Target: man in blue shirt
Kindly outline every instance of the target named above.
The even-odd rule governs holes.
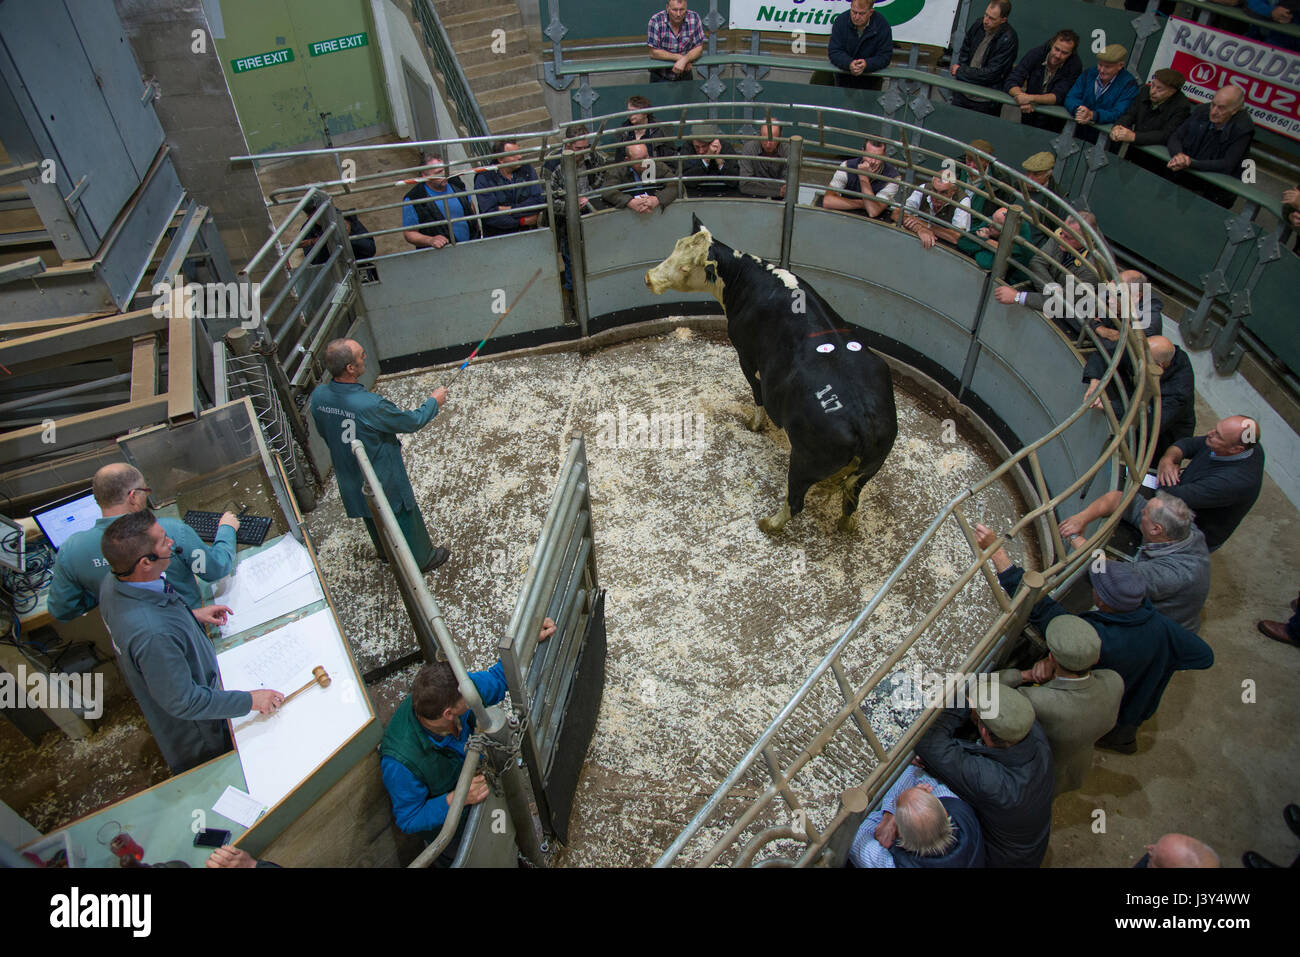
[[[102,516],[92,528],[70,536],[59,550],[47,597],[47,609],[56,620],[69,621],[95,608],[99,602],[100,584],[110,571],[99,547],[104,530],[119,517],[147,509],[150,490],[139,470],[125,463],[114,463],[101,468],[93,475],[92,488]],[[234,567],[235,543],[239,522],[234,513],[226,512],[221,517],[213,545],[206,545],[192,528],[176,518],[160,518],[159,522],[173,543],[173,559],[167,570],[167,582],[191,610],[201,605],[201,593],[195,574],[209,582],[215,582],[229,574]]]
[[[363,518],[380,558],[384,557],[383,547],[363,492],[363,477],[350,443],[355,439],[361,441],[420,571],[428,572],[445,562],[451,553],[446,549],[433,547],[401,457],[401,443],[396,434],[415,432],[436,416],[448,393],[442,386],[433,390],[430,398],[416,410],[401,410],[384,398],[369,391],[358,381],[365,370],[365,350],[355,340],[339,339],[327,344],[324,362],[333,379],[315,388],[309,401],[317,431],[328,445],[345,512],[351,518]]]
[[[1065,98],[1065,107],[1080,127],[1089,127],[1097,123],[1108,124],[1113,123],[1124,114],[1139,93],[1139,87],[1135,77],[1124,69],[1128,52],[1121,44],[1110,44],[1097,55],[1097,65],[1081,74]],[[1096,142],[1096,129],[1079,129],[1078,136],[1090,142]]]
[[[880,90],[880,80],[869,75],[888,66],[893,52],[892,29],[885,17],[873,15],[875,0],[852,0],[850,9],[840,14],[834,19],[828,45],[828,58],[837,71],[834,75],[835,86]]]
[[[460,177],[448,177],[446,164],[440,157],[432,156],[425,161],[425,177],[405,195],[402,213],[405,240],[415,247],[441,249],[454,239],[457,244],[479,237],[478,221],[451,221],[474,215],[474,208]]]
[[[458,682],[449,663],[440,661],[422,667],[414,679],[411,693],[401,702],[389,723],[380,746],[382,780],[391,797],[397,824],[404,833],[418,834],[431,843],[444,824],[465,759],[468,742],[477,722],[458,686]],[[508,688],[500,659],[488,670],[468,673],[486,707],[503,700]],[[465,803],[472,806],[487,798],[489,790],[484,774],[474,776]],[[439,857],[437,865],[448,866],[454,859],[460,837],[459,833]],[[546,641],[557,630],[554,621],[548,617],[543,620],[538,640]]]

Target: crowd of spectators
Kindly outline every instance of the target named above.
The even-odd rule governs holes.
[[[1159,437],[1149,476],[1121,520],[1140,538],[1132,559],[1102,558],[1089,569],[1093,609],[1076,616],[1050,597],[1035,604],[1029,621],[1043,633],[1047,654],[1027,667],[999,672],[996,695],[979,697],[971,708],[945,710],[916,748],[916,766],[901,778],[858,832],[850,858],[860,867],[1039,866],[1047,850],[1054,796],[1083,786],[1096,747],[1131,755],[1175,672],[1211,668],[1215,653],[1198,633],[1211,579],[1211,555],[1227,541],[1260,494],[1265,460],[1258,420],[1236,414],[1195,435],[1194,378],[1186,354],[1162,334],[1160,297],[1140,272],[1121,274],[1122,296],[1098,283],[1102,233],[1089,211],[1070,213],[1043,190],[1058,194],[1053,153],[1039,151],[1020,160],[1026,183],[1017,187],[990,176],[994,145],[982,137],[916,186],[890,161],[886,144],[868,136],[859,152],[840,163],[819,201],[825,208],[882,220],[915,235],[926,252],[943,245],[989,269],[1009,217],[1019,221],[1009,280],[993,290],[1000,304],[1045,311],[1066,281],[1099,288],[1093,312],[1057,319],[1072,337],[1091,332],[1080,388],[1099,413],[1136,385],[1127,355],[1107,389],[1101,388],[1127,314],[1160,379]],[[680,145],[656,122],[649,99],[638,95],[627,100],[628,117],[601,142],[583,125],[569,126],[562,146],[540,158],[541,176],[512,139],[493,144],[496,163],[474,171],[474,194],[435,156],[403,201],[404,236],[412,246],[436,249],[553,223],[558,231],[566,289],[572,285],[567,226],[575,201],[581,216],[606,207],[649,216],[684,196],[785,199],[788,150],[779,119],[768,115],[739,146],[711,123],[692,123]],[[1169,148],[1161,173],[1224,202],[1213,188],[1185,171],[1236,173],[1250,148],[1254,129],[1239,86],[1224,86],[1209,104],[1194,106],[1182,92],[1183,74],[1162,68],[1143,86],[1126,69],[1129,51],[1117,43],[1104,47],[1085,70],[1075,32],[1063,28],[1021,57],[1009,0],[992,0],[961,40],[949,70],[958,81],[1012,96],[1023,124],[1052,127],[1041,107],[1063,106],[1085,140]],[[423,674],[385,740],[385,775],[403,830],[430,835],[444,819],[457,764],[455,743],[473,727],[453,680]],[[870,87],[893,53],[890,28],[871,0],[854,0],[834,21],[827,51],[839,86]],[[651,80],[686,81],[703,49],[703,26],[684,0],[670,0],[648,25],[650,56],[672,64],[656,70]],[[1138,866],[1218,866],[1217,854],[1194,838],[1169,833],[1150,845]],[[1088,526],[1114,514],[1123,496],[1110,491],[1058,524],[1068,548],[1086,548]],[[975,533],[1003,588],[1013,595],[1024,574],[982,524]],[[1001,113],[1002,101],[956,92],[954,104],[991,115]],[[1260,622],[1261,634],[1297,645],[1296,618],[1289,622]],[[474,675],[485,702],[504,694],[498,674]],[[416,767],[430,747],[443,750],[434,783]],[[1288,222],[1300,229],[1299,186],[1283,195]],[[569,196],[564,153],[575,154],[578,195]],[[1277,4],[1269,14],[1278,23],[1289,22],[1289,5]],[[1152,156],[1130,149],[1128,158],[1152,165]],[[476,780],[469,804],[487,795]]]

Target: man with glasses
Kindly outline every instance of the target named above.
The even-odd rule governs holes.
[[[214,648],[200,624],[224,624],[231,609],[215,604],[191,611],[164,576],[173,560],[174,540],[149,510],[139,510],[115,519],[103,530],[100,546],[109,571],[100,586],[99,604],[124,679],[136,698],[172,774],[179,774],[224,753],[233,747],[226,720],[244,716],[254,709],[264,714],[274,712],[285,700],[279,690],[227,691],[222,688]]]
[[[101,467],[92,478],[92,491],[102,514],[93,527],[70,536],[59,550],[47,597],[47,609],[56,620],[69,621],[97,607],[100,584],[108,573],[108,566],[101,554],[100,543],[105,529],[121,516],[147,510],[150,489],[137,469],[124,462]],[[166,579],[184,604],[193,609],[199,607],[201,596],[196,575],[209,582],[216,582],[233,571],[236,533],[240,523],[233,513],[227,512],[221,517],[214,542],[207,546],[190,526],[176,518],[159,518],[159,522],[173,542],[174,558]]]

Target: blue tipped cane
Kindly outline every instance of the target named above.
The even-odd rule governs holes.
[[[483,347],[490,339],[502,322],[531,286],[542,273],[542,269],[539,267],[520,292],[501,315],[485,337],[475,348],[453,375],[447,384],[448,388],[463,371],[467,368]]]

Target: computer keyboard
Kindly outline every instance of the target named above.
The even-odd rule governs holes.
[[[239,518],[240,526],[236,535],[237,544],[256,546],[261,545],[270,530],[272,518],[263,516],[244,515]],[[183,522],[193,528],[202,540],[209,543],[215,541],[220,520],[222,513],[192,510],[185,512]]]

